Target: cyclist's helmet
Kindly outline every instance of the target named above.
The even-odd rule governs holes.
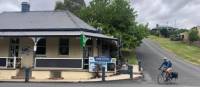
[[[169,59],[167,57],[163,57],[163,60],[166,61]]]

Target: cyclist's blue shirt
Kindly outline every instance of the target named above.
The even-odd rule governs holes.
[[[171,61],[166,61],[162,63],[161,67],[167,68],[171,68],[172,66],[172,65]]]

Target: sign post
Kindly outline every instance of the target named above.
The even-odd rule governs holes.
[[[105,79],[105,67],[102,67],[102,80],[104,83]]]

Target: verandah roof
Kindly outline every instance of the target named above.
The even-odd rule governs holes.
[[[107,39],[111,39],[115,40],[117,39],[110,36],[104,35],[100,33],[85,32],[77,31],[65,31],[67,32],[61,31],[25,31],[17,32],[13,31],[11,32],[0,32],[0,37],[21,37],[25,36],[28,37],[26,36],[35,37],[39,37],[54,36],[80,36],[82,33],[87,36],[92,37],[103,38]]]

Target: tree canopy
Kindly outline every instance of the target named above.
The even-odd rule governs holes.
[[[56,5],[55,10],[68,10],[74,13],[74,14],[78,15],[79,12],[82,7],[85,7],[85,3],[84,0],[64,0],[64,2],[59,1],[55,3],[57,4]]]
[[[137,15],[135,10],[133,9],[129,3],[131,3],[127,0],[92,0],[89,5],[90,6],[84,6],[82,5],[81,9],[77,9],[79,10],[75,12],[74,11],[69,4],[68,6],[61,4],[57,3],[56,9],[65,10],[67,8],[78,16],[83,20],[85,21],[96,28],[101,29],[102,33],[109,35],[111,35],[122,40],[123,47],[126,48],[134,48],[140,44],[142,39],[148,35],[148,24],[145,25],[137,23],[136,20]],[[73,0],[64,0],[67,1],[75,1]]]

